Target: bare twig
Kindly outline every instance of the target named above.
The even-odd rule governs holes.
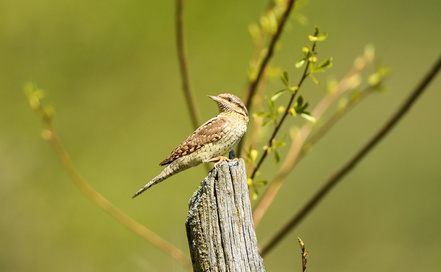
[[[192,92],[190,87],[188,71],[187,64],[184,47],[183,21],[183,10],[184,0],[176,0],[176,38],[178,58],[179,65],[182,83],[182,90],[184,94],[190,117],[192,123],[193,129],[197,129],[201,123],[194,100]],[[209,164],[204,164],[207,171],[211,169]]]
[[[279,230],[261,250],[261,255],[263,256],[276,246],[287,234],[295,228],[330,191],[336,184],[360,162],[392,129],[403,117],[408,111],[412,105],[416,102],[419,97],[426,89],[429,84],[435,77],[441,68],[441,55],[434,65],[424,77],[407,99],[405,100],[403,104],[378,132],[359,150],[352,159],[333,175],[329,179],[312,197],[294,217]]]
[[[306,271],[306,267],[308,258],[308,251],[306,251],[305,245],[301,238],[299,237],[298,236],[298,240],[302,253],[301,251],[302,261],[302,272],[304,272]]]
[[[198,115],[193,96],[190,87],[188,71],[187,64],[184,47],[183,20],[183,0],[176,0],[176,37],[178,58],[179,64],[182,83],[182,88],[187,104],[190,115],[191,121],[194,129],[198,128],[200,124]]]
[[[255,147],[258,141],[259,135],[259,131],[261,130],[262,124],[262,120],[259,118],[255,119],[251,122],[250,127],[248,130],[249,135],[250,135],[247,140],[247,145],[251,147],[251,149],[255,149]],[[254,100],[254,103],[256,112],[259,112],[261,110],[264,99],[263,100],[264,95],[265,87],[267,81],[266,77],[259,86],[257,91],[258,94]],[[247,172],[255,167],[254,163],[246,165],[250,168],[247,168]],[[254,188],[250,186],[250,194]],[[238,148],[238,154],[240,154],[240,150]]]
[[[33,87],[28,87],[28,94],[31,107],[35,110],[42,120],[44,128],[43,135],[44,139],[48,140],[61,162],[63,166],[70,176],[75,185],[79,188],[82,193],[117,221],[129,229],[154,245],[170,256],[184,267],[189,268],[191,267],[191,263],[184,253],[147,228],[130,217],[115,206],[90,186],[79,173],[59,139],[53,126],[51,120],[51,115],[52,109],[43,107],[41,104],[40,98]]]
[[[269,32],[265,31],[262,27],[257,29],[259,29],[259,35],[257,36],[252,36],[253,39],[254,37],[254,43],[255,43],[253,51],[251,61],[251,63],[258,63],[260,58],[262,54],[262,50],[265,44],[266,39],[267,40],[268,33]],[[273,0],[269,0],[265,9],[265,13],[268,13],[275,6],[275,2]],[[253,35],[253,33],[250,34]]]

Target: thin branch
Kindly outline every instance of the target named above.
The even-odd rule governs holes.
[[[253,120],[253,121],[250,125],[248,131],[249,135],[250,135],[247,140],[247,145],[251,147],[251,149],[255,149],[255,147],[258,141],[259,131],[260,131],[262,126],[262,122],[261,118],[258,118]],[[265,85],[266,85],[267,79],[265,78],[259,86],[257,90],[257,94],[258,94],[254,100],[254,103],[256,112],[260,111],[263,105],[262,101],[263,101]],[[247,172],[251,171],[255,166],[254,162],[250,164],[246,164],[247,166]],[[251,186],[249,187],[250,191],[250,196],[251,196],[254,189],[254,188],[255,187]],[[238,154],[240,154],[240,150],[238,148]]]
[[[297,238],[302,252],[301,251],[302,261],[302,272],[304,272],[306,271],[306,267],[309,253],[306,250],[305,245],[301,238],[299,237]]]
[[[268,32],[263,27],[259,27],[259,35],[254,37],[252,32],[251,35],[255,43],[252,55],[250,62],[258,64],[260,58],[261,58],[263,47],[264,49],[265,41],[267,40]],[[268,13],[275,6],[275,2],[273,0],[269,0],[265,9],[265,13]],[[264,78],[266,77],[261,77]]]
[[[255,108],[254,111],[258,113],[263,105],[263,99],[266,86],[268,80],[266,76],[262,76],[260,82],[256,87],[255,94],[256,94],[253,103]],[[250,135],[247,139],[247,143],[250,147],[254,148],[258,138],[258,133],[261,128],[262,120],[258,119],[254,119],[250,125],[247,134]],[[266,38],[267,32],[260,28],[260,32],[255,42],[251,63],[257,63],[261,54]],[[237,147],[237,151],[238,157],[242,157],[243,147],[245,141],[244,137],[239,143]],[[275,2],[271,0],[267,3],[266,12],[268,12],[274,6]]]
[[[254,223],[256,228],[261,221],[264,215],[271,205],[283,184],[287,176],[292,170],[300,161],[304,156],[308,152],[312,146],[312,142],[307,141],[311,126],[312,124],[308,123],[302,127],[298,133],[288,152],[288,155],[281,167],[276,176],[269,186],[265,193],[260,199],[256,205],[253,214]],[[320,130],[320,135],[316,136],[324,136],[325,131]],[[326,129],[330,129],[330,127],[325,124]],[[343,113],[339,113],[339,117],[341,117]],[[336,122],[336,120],[332,118],[332,122]],[[307,146],[306,142],[310,142]],[[316,137],[315,140],[319,140]]]
[[[256,77],[250,81],[247,90],[245,100],[245,105],[249,112],[251,112],[251,106],[252,98],[256,92],[259,84],[262,78],[266,68],[274,52],[275,46],[280,37],[286,23],[289,17],[291,11],[295,4],[295,0],[288,0],[287,6],[285,10],[282,15],[277,27],[277,29],[271,40],[267,51],[261,63]],[[244,142],[243,140],[239,142],[237,150],[239,155],[242,151]]]
[[[312,197],[298,213],[285,225],[279,230],[261,250],[261,255],[263,256],[273,249],[279,242],[303,220],[312,210],[330,191],[335,185],[359,163],[393,128],[403,117],[417,100],[429,84],[435,77],[441,68],[441,55],[438,60],[425,76],[399,109],[395,113],[375,135],[372,139],[367,142],[352,159],[333,175],[329,179]]]
[[[176,0],[176,38],[178,58],[179,65],[181,78],[182,82],[182,90],[184,94],[189,113],[193,128],[195,130],[201,125],[200,120],[194,100],[189,81],[188,68],[185,52],[184,45],[183,20],[183,10],[184,0]],[[209,164],[204,164],[207,171],[210,171],[211,169]]]
[[[262,164],[268,154],[271,147],[272,143],[281,127],[284,121],[288,115],[295,98],[298,92],[304,81],[308,76],[308,73],[310,65],[310,58],[308,58],[304,71],[301,78],[296,86],[298,88],[293,92],[292,93],[290,99],[280,120],[276,125],[272,134],[268,141],[267,146],[267,147],[264,151],[259,161],[250,176],[251,179],[255,179],[254,178],[258,170]],[[315,53],[316,42],[314,42],[312,47],[311,50],[313,56]]]
[[[198,128],[200,124],[199,118],[194,100],[193,95],[190,88],[189,78],[187,64],[184,47],[183,21],[183,0],[176,0],[176,37],[178,58],[181,78],[182,82],[182,90],[184,94],[190,115],[191,121],[194,129]]]
[[[296,135],[278,173],[256,205],[253,214],[254,223],[257,228],[262,218],[272,203],[280,189],[286,177],[299,161],[300,157],[306,152],[305,143],[312,130],[314,123],[310,122],[306,122]],[[359,80],[360,75],[367,65],[372,62],[373,55],[365,52],[364,56],[357,63],[345,76],[332,91],[327,94],[317,105],[312,112],[312,115],[317,121],[320,120],[325,111],[340,97],[354,86]]]
[[[52,108],[44,108],[41,104],[40,98],[37,92],[42,92],[28,88],[28,94],[31,107],[35,110],[42,120],[44,127],[43,136],[45,140],[48,140],[61,162],[63,166],[70,176],[75,185],[79,188],[82,193],[93,202],[117,221],[122,224],[131,231],[137,234],[170,256],[184,267],[190,270],[191,264],[188,258],[184,253],[150,230],[130,217],[115,206],[90,186],[79,173],[59,139],[51,122]]]
[[[258,85],[266,67],[273,54],[274,50],[276,44],[279,39],[290,13],[294,5],[295,0],[289,0],[286,8],[281,18],[276,31],[271,40],[266,54],[262,61],[255,79],[250,81],[247,91],[246,95],[245,104],[248,110],[250,111],[252,97],[256,91]]]

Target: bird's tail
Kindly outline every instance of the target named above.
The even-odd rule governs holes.
[[[145,185],[132,196],[132,199],[136,197],[152,186],[156,184],[161,182],[171,176],[191,167],[192,166],[180,163],[173,163],[173,162],[170,164],[165,168],[154,178]]]

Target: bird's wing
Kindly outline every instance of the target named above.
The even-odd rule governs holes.
[[[171,153],[165,160],[160,163],[161,166],[168,164],[181,157],[185,156],[194,152],[202,147],[207,144],[218,141],[224,134],[226,129],[228,125],[228,121],[225,117],[221,117],[217,116],[209,120],[201,126],[192,134],[177,147]]]

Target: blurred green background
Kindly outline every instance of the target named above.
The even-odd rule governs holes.
[[[116,222],[80,193],[70,180],[51,148],[40,136],[41,124],[29,105],[22,89],[26,82],[32,81],[49,93],[45,101],[56,108],[54,123],[61,139],[80,172],[93,187],[128,214],[188,253],[184,224],[188,200],[206,174],[205,167],[194,168],[170,179],[133,201],[130,196],[163,168],[157,165],[184,139],[193,132],[181,89],[174,39],[174,1],[23,1],[0,0],[0,271],[185,271],[175,261]],[[440,124],[441,80],[439,75],[411,111],[393,131],[277,248],[264,258],[268,271],[300,271],[300,252],[296,238],[301,236],[310,253],[308,271],[441,271],[441,166]],[[282,45],[272,64],[289,70],[291,78],[298,79],[300,71],[292,68],[301,55],[301,49],[316,24],[329,34],[328,40],[318,46],[319,58],[334,57],[334,67],[318,78],[324,83],[328,78],[341,78],[369,42],[376,47],[376,58],[392,68],[385,93],[371,96],[338,124],[335,128],[291,174],[287,183],[257,229],[258,239],[262,243],[298,209],[329,175],[339,168],[384,122],[410,92],[441,53],[440,16],[441,2],[433,1],[309,1],[300,12],[308,18],[308,25],[303,25],[291,19],[282,37]],[[259,21],[267,1],[186,1],[185,30],[191,82],[199,112],[204,121],[217,114],[217,107],[205,95],[231,92],[243,97],[249,60],[252,55],[253,44],[248,33],[248,24]],[[309,82],[301,92],[313,104],[323,95],[325,84],[317,86]],[[268,180],[276,167],[273,160],[269,158],[261,177]],[[268,84],[268,93],[282,89],[280,80]]]

